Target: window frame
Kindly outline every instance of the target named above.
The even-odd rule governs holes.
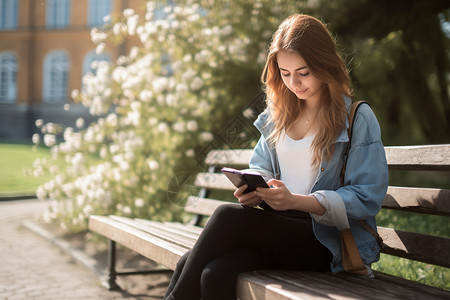
[[[88,0],[87,11],[87,24],[89,28],[102,26],[107,23],[104,21],[104,17],[111,14],[114,4],[114,0]]]
[[[64,28],[68,28],[70,23],[71,4],[71,0],[46,0],[46,28],[51,28],[55,29]]]
[[[0,31],[7,30],[12,30],[17,28],[18,24],[18,14],[19,0],[0,0]]]
[[[18,67],[17,58],[14,52],[8,51],[0,52],[0,103],[15,103],[17,100],[17,71]]]
[[[48,103],[55,104],[66,103],[68,98],[68,87],[70,67],[70,63],[69,56],[67,52],[63,50],[55,50],[50,52],[46,55],[44,59],[43,72],[43,102]]]

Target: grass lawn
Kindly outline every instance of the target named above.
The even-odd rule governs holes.
[[[14,144],[0,143],[0,196],[31,195],[35,193],[37,187],[51,178],[49,177],[43,177],[37,178],[31,175],[27,175],[27,170],[32,170],[34,159],[45,157],[50,158],[50,150],[43,148],[38,148],[35,150],[32,149],[32,145],[22,144]]]

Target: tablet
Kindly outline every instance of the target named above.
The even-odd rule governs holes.
[[[224,167],[221,171],[226,175],[236,188],[238,188],[246,183],[249,187],[243,192],[246,193],[256,190],[257,187],[268,188],[269,187],[263,177],[259,174],[255,172],[238,170],[231,168]]]

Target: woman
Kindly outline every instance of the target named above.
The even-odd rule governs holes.
[[[351,228],[362,260],[369,270],[370,264],[379,259],[379,247],[374,237],[362,227],[357,220],[364,219],[372,228],[376,228],[375,216],[379,211],[386,192],[388,181],[387,165],[378,122],[369,106],[363,104],[356,115],[351,148],[346,168],[344,186],[341,186],[340,175],[349,139],[346,130],[348,126],[348,110],[350,106],[350,81],[346,67],[328,30],[320,21],[310,16],[297,14],[285,19],[274,34],[262,78],[266,90],[268,108],[256,119],[255,126],[261,131],[261,137],[254,150],[249,166],[263,175],[271,188],[259,188],[254,192],[244,194],[245,185],[237,189],[234,194],[242,205],[232,204],[219,207],[210,219],[192,250],[182,257],[177,266],[164,299],[236,299],[236,278],[239,273],[259,269],[283,269],[343,272],[339,229]],[[264,209],[256,209],[257,204]]]

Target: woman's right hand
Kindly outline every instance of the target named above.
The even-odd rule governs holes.
[[[237,189],[234,193],[234,195],[242,205],[251,206],[256,206],[262,202],[261,198],[260,197],[256,195],[256,191],[248,192],[250,193],[242,193],[247,189],[248,185],[245,184]]]

